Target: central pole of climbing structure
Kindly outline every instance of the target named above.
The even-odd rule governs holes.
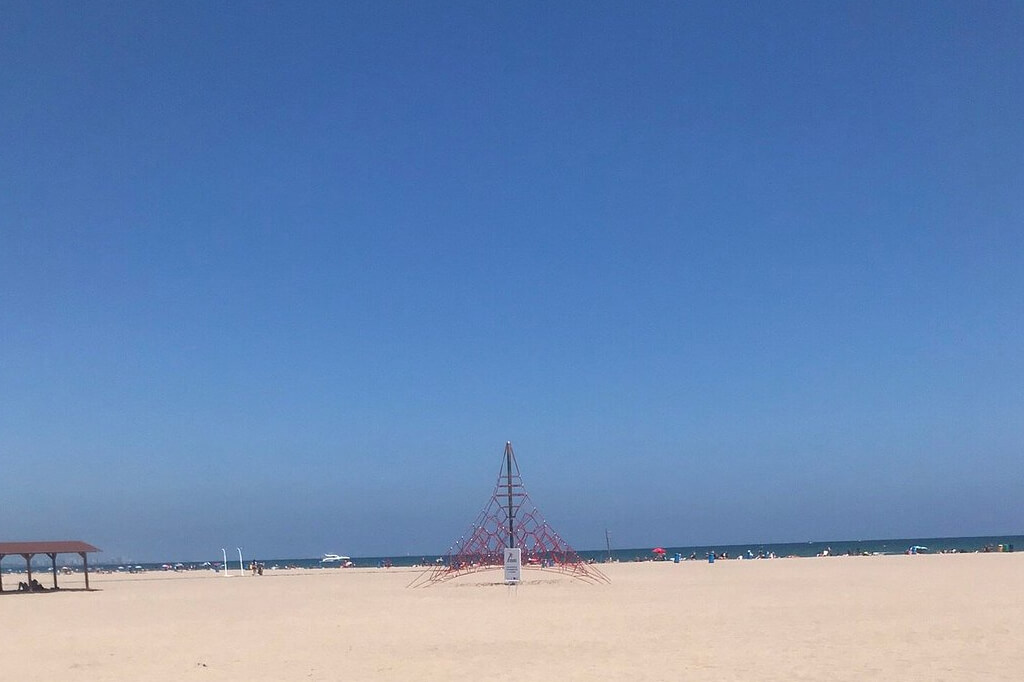
[[[506,462],[507,491],[508,513],[509,535],[508,548],[515,548],[514,521],[512,467],[512,447],[510,442],[507,442],[505,450]]]

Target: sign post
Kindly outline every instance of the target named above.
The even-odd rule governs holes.
[[[507,584],[516,584],[520,582],[521,578],[521,548],[504,548],[504,579]]]

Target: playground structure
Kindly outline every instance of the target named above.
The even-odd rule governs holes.
[[[472,573],[503,568],[505,548],[520,548],[522,553],[522,567],[526,570],[540,570],[558,572],[587,583],[606,583],[611,582],[597,567],[582,560],[574,549],[548,524],[530,498],[523,484],[511,442],[506,442],[502,465],[491,498],[468,532],[450,547],[446,555],[412,582],[410,587],[425,587]]]

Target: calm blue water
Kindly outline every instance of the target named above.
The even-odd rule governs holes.
[[[832,555],[853,554],[902,554],[913,546],[928,547],[927,553],[984,551],[987,546],[994,551],[999,545],[1012,545],[1016,551],[1024,551],[1024,535],[1004,535],[997,536],[950,538],[912,538],[873,540],[847,540],[799,543],[756,543],[686,546],[664,546],[668,559],[678,552],[684,559],[692,555],[703,560],[711,550],[721,557],[726,554],[730,557],[766,555],[810,557],[817,556],[829,548]],[[603,562],[608,560],[623,561],[645,560],[654,557],[650,548],[614,549],[609,553],[606,549],[578,551],[582,559]],[[432,562],[441,555],[395,556],[382,557],[352,557],[355,567],[379,567],[389,562],[394,566],[413,566]],[[246,567],[251,560],[261,561],[266,567],[296,567],[322,569],[319,557],[304,558],[245,557]],[[19,557],[5,557],[2,567],[4,572],[24,571],[24,561]],[[90,562],[90,568],[117,570],[119,565],[100,561]],[[138,564],[145,570],[162,570],[163,562]],[[210,568],[201,562],[181,562],[186,569]],[[50,568],[49,559],[37,557],[33,564],[33,571],[36,566]],[[61,556],[61,565],[76,565],[77,556]],[[220,566],[221,556],[210,558],[210,564]],[[229,559],[229,567],[237,572],[238,563]],[[173,566],[177,561],[170,560],[165,563]]]

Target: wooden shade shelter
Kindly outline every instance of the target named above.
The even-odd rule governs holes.
[[[87,554],[102,551],[84,541],[61,541],[4,542],[0,542],[0,562],[6,555],[20,555],[26,560],[27,574],[27,584],[32,585],[32,575],[31,560],[34,555],[43,554],[51,558],[53,579],[53,588],[57,590],[57,573],[56,558],[58,554],[74,553],[79,555],[83,561],[86,589],[89,590],[88,565]],[[0,592],[3,592],[2,572],[0,572]]]

